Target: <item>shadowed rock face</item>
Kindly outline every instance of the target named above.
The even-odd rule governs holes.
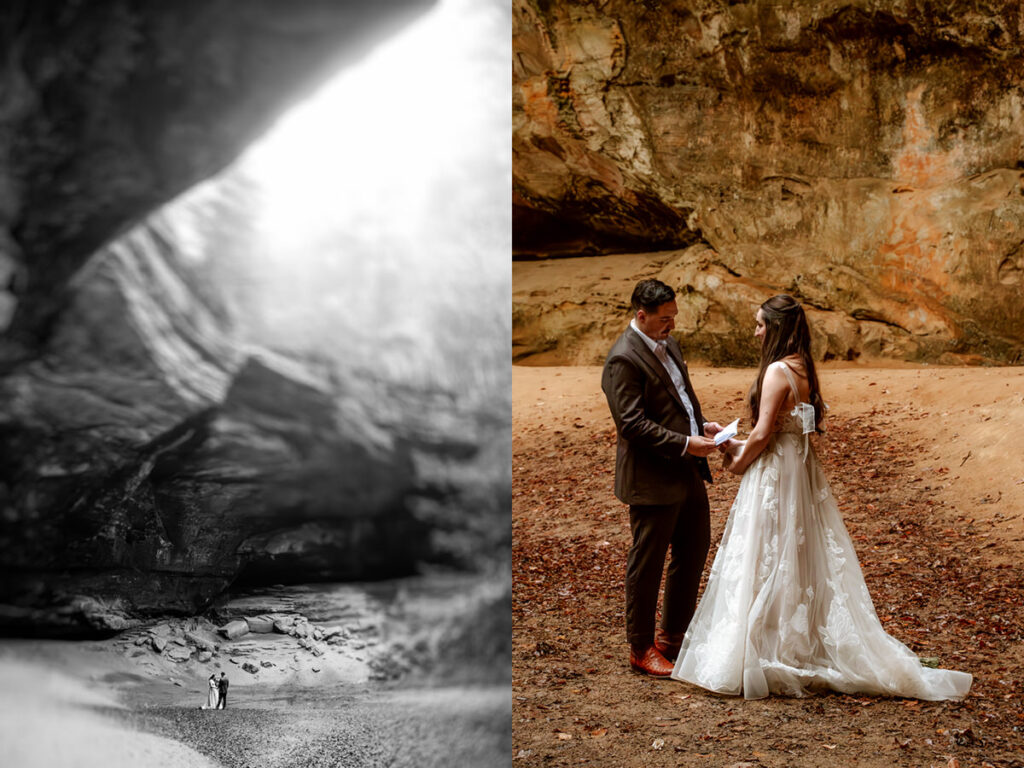
[[[193,611],[207,604],[241,574],[248,584],[329,579],[367,579],[411,573],[419,561],[438,559],[428,525],[415,512],[424,499],[452,500],[452,489],[413,466],[416,458],[454,452],[472,458],[478,449],[473,431],[415,430],[415,418],[403,431],[374,417],[374,400],[340,380],[331,365],[295,360],[234,340],[222,319],[192,291],[174,244],[182,235],[172,226],[173,213],[152,218],[97,255],[68,288],[71,299],[39,357],[1,378],[3,463],[0,467],[0,549],[4,554],[0,625],[43,632],[120,629],[133,614]],[[423,408],[429,393],[414,393],[404,408]],[[381,382],[373,382],[379,396],[389,396]]]
[[[1019,362],[1024,354],[1024,297],[1021,222],[1024,218],[1020,107],[1024,82],[1009,62],[1020,56],[1022,40],[1017,3],[949,3],[940,10],[906,3],[863,0],[846,3],[609,2],[601,5],[514,0],[514,184],[517,203],[516,253],[521,257],[674,251],[662,276],[685,294],[687,321],[680,334],[700,356],[717,362],[742,362],[727,351],[746,344],[750,314],[768,295],[789,291],[819,312],[833,340],[816,344],[819,357],[890,357],[915,360]],[[519,358],[545,353],[550,361],[596,362],[590,352],[568,346],[552,354],[549,342],[529,330],[538,315],[559,311],[560,302],[517,296]],[[586,321],[572,306],[563,325],[621,328],[621,317],[591,307]]]
[[[404,575],[423,560],[470,565],[475,546],[486,539],[484,556],[507,545],[507,531],[491,530],[508,504],[502,447],[508,414],[464,409],[449,392],[342,371],[334,362],[267,351],[239,330],[222,292],[189,260],[198,236],[173,209],[150,213],[189,186],[226,166],[285,106],[427,3],[233,2],[170,4],[110,3],[97,10],[78,3],[17,3],[0,32],[9,44],[0,85],[0,245],[4,272],[13,277],[4,296],[4,357],[0,387],[0,629],[46,633],[119,630],[139,615],[200,610],[237,578],[251,585],[287,580],[362,579]],[[225,220],[217,237],[249,236]],[[460,515],[477,517],[480,530],[469,531]]]

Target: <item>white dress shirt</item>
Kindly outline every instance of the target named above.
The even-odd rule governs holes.
[[[700,434],[691,401],[686,391],[682,372],[668,353],[666,341],[656,341],[650,338],[639,329],[634,318],[630,323],[630,327],[635,331],[663,365],[668,373],[677,391],[689,418],[690,424],[691,436],[699,436]],[[683,452],[685,454],[689,439],[688,436]]]

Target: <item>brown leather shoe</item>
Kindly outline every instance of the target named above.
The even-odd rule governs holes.
[[[673,664],[667,661],[653,645],[640,652],[637,648],[630,647],[630,666],[636,672],[659,678],[669,677],[673,669]]]
[[[674,663],[679,654],[683,638],[681,635],[670,635],[660,628],[656,630],[654,646],[662,655],[667,660]]]

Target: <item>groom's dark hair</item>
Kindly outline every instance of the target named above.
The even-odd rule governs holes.
[[[631,296],[631,306],[634,313],[641,309],[648,313],[665,303],[675,299],[675,291],[668,285],[656,279],[644,279],[637,283]]]

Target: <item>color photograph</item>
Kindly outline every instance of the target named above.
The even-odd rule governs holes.
[[[1016,67],[1024,40],[1020,3],[601,2],[513,1],[513,274],[512,278],[513,526],[513,762],[518,765],[937,768],[1022,767],[1024,476],[1018,437],[1024,425],[1024,149],[1023,82]]]

